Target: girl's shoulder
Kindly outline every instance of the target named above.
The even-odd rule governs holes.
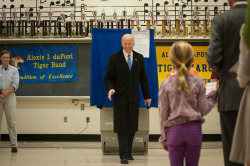
[[[167,89],[171,89],[175,87],[176,87],[176,86],[178,82],[178,80],[177,75],[172,75],[172,76],[165,78],[161,83],[161,87],[165,87]]]
[[[200,77],[197,75],[193,74],[189,74],[188,76],[191,82],[194,83],[198,84],[203,86],[204,84],[204,80]]]

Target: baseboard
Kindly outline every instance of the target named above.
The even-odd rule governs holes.
[[[18,134],[18,141],[76,141],[95,142],[100,142],[101,140],[101,135],[97,135],[91,134],[86,135],[80,134],[82,135],[76,134]],[[221,141],[221,134],[203,134],[203,141]],[[157,142],[160,135],[156,134],[151,134],[153,135],[149,135],[149,141],[152,142]],[[1,137],[2,141],[8,141],[9,139],[9,138],[8,134],[2,134]]]
[[[221,141],[221,134],[203,134],[203,141],[208,142],[209,141],[213,141],[211,142],[216,141]],[[156,134],[152,135],[149,135],[149,141],[153,142],[154,141],[158,141],[160,135]]]
[[[99,135],[92,135],[72,134],[18,134],[18,141],[79,141],[92,142],[96,142],[101,141],[101,136]],[[2,141],[6,141],[10,139],[9,138],[8,134],[2,134]]]
[[[222,141],[221,136],[221,134],[203,134],[203,141]]]

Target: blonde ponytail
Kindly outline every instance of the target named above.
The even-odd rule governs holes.
[[[178,78],[178,90],[181,91],[189,92],[189,89],[187,84],[186,79],[187,78],[189,69],[187,69],[187,68],[184,64],[183,66],[179,66],[181,67],[176,71]]]
[[[180,91],[185,92],[189,92],[189,89],[187,83],[187,78],[191,64],[193,60],[194,56],[194,52],[191,45],[189,43],[182,41],[181,41],[173,44],[170,50],[170,59],[175,66],[178,79],[178,84],[177,89]]]

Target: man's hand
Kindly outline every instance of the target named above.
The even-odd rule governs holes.
[[[163,149],[166,151],[168,151],[168,146],[167,145],[163,145]]]
[[[144,100],[145,102],[145,106],[147,103],[149,108],[150,107],[151,101],[151,99],[146,99]]]
[[[112,88],[110,91],[109,89],[108,96],[109,100],[112,101],[111,97],[115,92],[114,88],[113,90]]]
[[[237,75],[236,79],[238,82],[239,84],[239,77]]]

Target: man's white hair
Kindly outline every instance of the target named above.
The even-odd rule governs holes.
[[[134,36],[130,34],[126,34],[122,36],[121,41],[122,43],[123,41],[123,39],[126,38],[132,38],[134,43],[135,41],[134,40]]]

